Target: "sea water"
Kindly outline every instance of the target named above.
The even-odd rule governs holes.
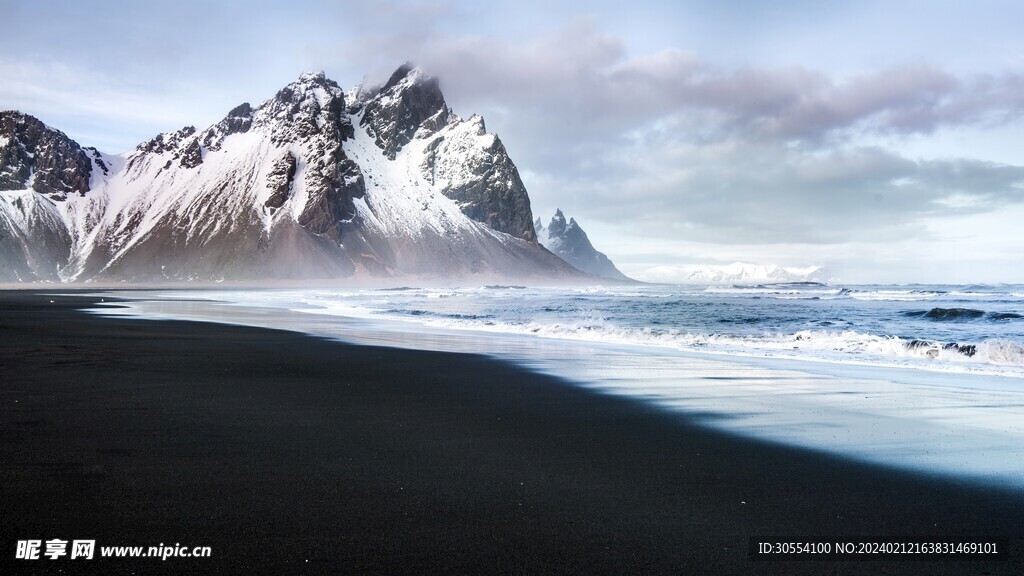
[[[145,292],[120,313],[160,318],[192,318],[298,330],[357,343],[488,354],[558,376],[599,391],[650,402],[728,431],[892,466],[987,481],[1024,488],[1024,286],[832,286],[813,282],[740,286],[687,286],[637,285],[590,287],[477,286],[466,288],[427,288],[411,286],[383,289],[342,288]]]

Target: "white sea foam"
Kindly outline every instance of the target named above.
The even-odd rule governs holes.
[[[649,346],[746,357],[795,359],[817,362],[915,368],[935,372],[967,373],[1024,378],[1024,320],[1013,318],[993,322],[991,315],[949,319],[926,315],[930,308],[971,306],[1002,312],[1024,311],[1024,307],[986,307],[986,299],[1012,299],[1010,292],[891,287],[845,289],[821,285],[795,286],[781,285],[752,287],[616,287],[560,288],[484,287],[461,289],[406,288],[386,290],[295,290],[206,293],[209,298],[248,305],[284,309],[329,316],[394,320],[439,328],[613,344]],[[974,297],[970,304],[942,304],[944,299]],[[923,306],[908,308],[902,302],[925,302]]]
[[[673,410],[729,415],[708,423],[740,433],[890,465],[989,480],[1024,488],[1024,465],[1017,456],[1024,433],[1024,393],[1020,368],[1024,351],[1013,339],[987,339],[977,342],[973,358],[940,344],[872,334],[862,329],[820,328],[772,332],[738,325],[730,334],[681,329],[664,323],[669,318],[699,319],[784,311],[852,314],[865,305],[848,299],[823,302],[704,299],[674,289],[632,290],[631,297],[616,296],[616,290],[500,289],[432,290],[416,288],[396,291],[352,290],[302,290],[198,292],[194,297],[218,302],[191,302],[187,292],[136,294],[143,301],[103,312],[155,318],[197,319],[296,330],[361,344],[491,354],[609,393],[623,395]],[[896,315],[888,326],[940,327],[951,324]],[[863,316],[886,315],[905,309],[900,303],[871,304]],[[1006,323],[962,324],[1013,331],[1016,320]],[[998,378],[1001,369],[1015,378]],[[926,369],[899,371],[900,366]],[[762,325],[775,319],[756,318]]]

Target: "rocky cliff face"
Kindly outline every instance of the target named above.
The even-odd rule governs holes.
[[[486,224],[494,229],[532,242],[536,240],[529,197],[516,169],[498,136],[486,133],[483,118],[474,115],[468,121],[455,123],[442,132],[427,146],[423,169],[425,177],[447,197],[455,201],[463,212],[472,219]]]
[[[389,159],[394,160],[397,153],[412,140],[413,136],[419,131],[425,136],[447,125],[450,114],[436,78],[426,76],[419,70],[407,63],[396,70],[381,90],[364,105],[360,123]]]
[[[243,104],[231,110],[221,121],[201,131],[190,126],[152,138],[128,153],[112,156],[79,145],[30,116],[12,112],[0,114],[0,190],[0,239],[0,281],[63,280],[113,280],[140,281],[304,278],[478,275],[567,279],[576,273],[536,243],[528,195],[500,140],[486,132],[481,118],[461,119],[447,107],[436,79],[403,65],[380,90],[345,92],[321,73],[307,73],[258,106]]]
[[[619,271],[608,257],[594,248],[587,235],[574,219],[570,218],[567,222],[561,210],[557,210],[546,229],[540,219],[536,220],[535,225],[540,242],[552,252],[576,268],[587,273],[606,278],[618,280],[630,280]]]
[[[47,126],[34,117],[12,111],[0,112],[0,282],[18,282],[38,280],[56,281],[71,256],[71,236],[58,206],[65,204],[69,197],[83,197],[88,193],[94,169],[101,175],[109,173],[109,167],[95,149],[84,149],[61,132]]]
[[[28,188],[57,201],[65,200],[69,194],[83,195],[89,190],[92,162],[87,152],[63,133],[48,127],[32,116],[10,111],[0,113],[0,190],[20,190]]]

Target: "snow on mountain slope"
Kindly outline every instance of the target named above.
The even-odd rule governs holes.
[[[70,240],[60,212],[53,201],[31,190],[0,191],[0,282],[21,282],[37,280],[48,281],[60,281],[60,268],[66,264],[69,252]]]
[[[6,112],[0,120],[0,191],[0,223],[0,262],[8,264],[7,280],[114,280],[135,281],[306,278],[413,275],[446,278],[468,275],[570,279],[577,273],[534,241],[529,201],[516,170],[496,136],[485,134],[482,119],[461,120],[448,109],[435,79],[404,65],[379,89],[352,89],[348,104],[340,87],[321,73],[306,73],[257,107],[241,104],[216,124],[200,132],[191,126],[155,137],[127,153],[112,157],[78,145],[58,132]],[[66,179],[34,178],[37,166],[71,166]]]
[[[65,200],[87,194],[92,173],[109,171],[94,149],[84,149],[61,132],[47,126],[36,118],[14,111],[0,112],[0,282],[60,281],[60,270],[67,264],[71,249],[71,237],[59,207]],[[90,155],[96,159],[96,170]]]
[[[425,133],[396,150],[393,161],[384,157],[368,132],[358,129],[354,138],[345,144],[346,151],[361,168],[365,177],[366,195],[355,203],[357,217],[362,222],[357,231],[345,237],[345,241],[373,251],[375,261],[411,274],[461,274],[528,275],[537,273],[539,262],[554,270],[566,271],[564,267],[533,243],[498,231],[467,216],[456,202],[444,195],[446,180],[432,184],[424,174],[423,161],[425,149],[461,133],[460,120],[454,119],[452,124],[433,134]],[[401,242],[388,242],[392,238],[402,238]]]

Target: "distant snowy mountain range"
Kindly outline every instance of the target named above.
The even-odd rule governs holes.
[[[649,269],[644,275],[644,279],[653,282],[718,285],[745,285],[798,282],[827,282],[831,280],[830,275],[826,270],[818,266],[804,267],[787,267],[736,262],[728,265],[698,265],[660,266]]]
[[[31,116],[11,111],[0,113],[0,282],[63,281],[203,281],[357,277],[502,278],[546,280],[584,280],[588,277],[538,243],[528,194],[499,137],[488,133],[480,116],[461,119],[447,105],[435,79],[405,64],[381,87],[358,86],[346,92],[321,73],[307,73],[258,106],[240,105],[219,122],[201,131],[191,126],[157,136],[126,153],[113,156],[81,145]],[[585,234],[569,231],[544,242],[575,264],[558,249],[569,244],[592,248]]]

